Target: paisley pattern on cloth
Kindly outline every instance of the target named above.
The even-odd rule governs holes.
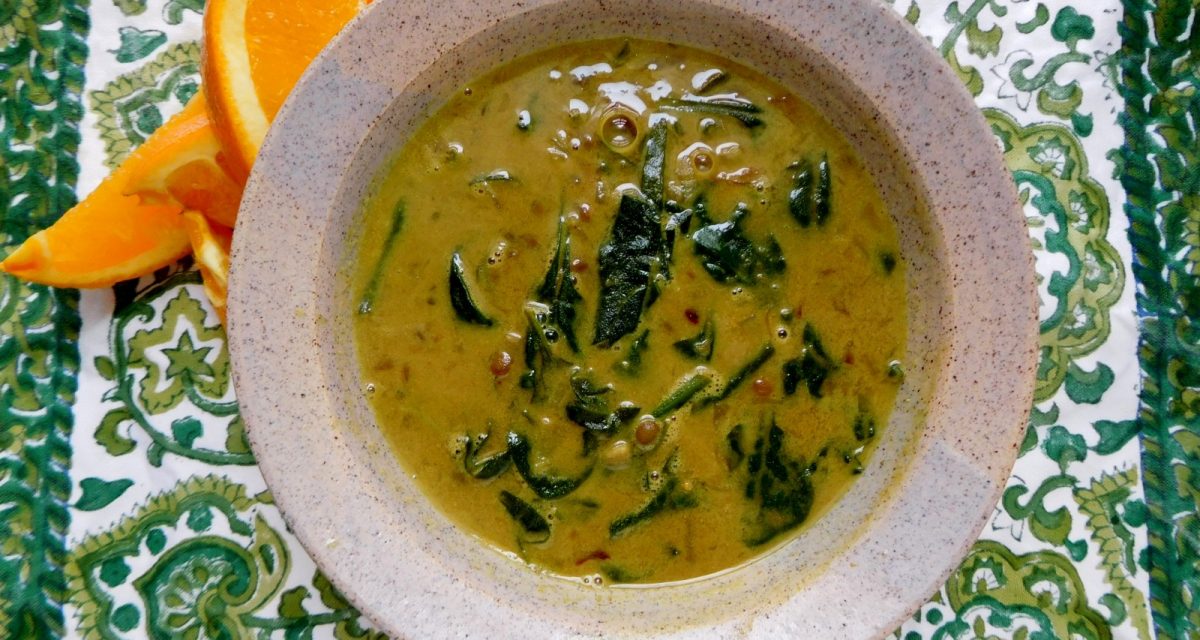
[[[886,0],[937,48],[976,99],[1016,180],[1038,269],[1042,347],[1034,410],[1017,465],[992,518],[956,574],[891,637],[898,639],[1200,639],[1200,214],[1197,124],[1200,120],[1200,6],[1186,0]],[[320,573],[284,525],[249,451],[232,388],[224,334],[189,261],[105,291],[55,290],[0,277],[0,638],[381,638]],[[202,0],[13,0],[0,5],[0,204],[0,257],[62,214],[198,90]]]

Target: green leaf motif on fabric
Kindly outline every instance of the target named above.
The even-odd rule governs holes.
[[[147,7],[147,0],[113,0],[113,4],[126,16],[135,16],[144,13]]]
[[[193,478],[152,499],[108,530],[83,539],[71,552],[67,566],[70,600],[80,613],[78,632],[87,640],[121,637],[139,624],[151,638],[254,638],[286,631],[285,637],[310,637],[316,628],[332,624],[336,638],[382,638],[358,625],[358,615],[319,574],[311,582],[321,601],[304,606],[311,589],[301,586],[282,591],[292,567],[287,543],[261,514],[255,514],[261,504],[246,496],[244,487],[226,479],[211,476]]]
[[[110,329],[110,356],[103,356],[111,364],[113,384],[103,399],[117,404],[109,409],[95,431],[95,438],[112,456],[126,455],[138,447],[134,434],[141,432],[150,438],[145,450],[148,460],[157,467],[168,453],[212,464],[254,464],[229,379],[229,363],[223,328],[201,301],[196,271],[168,272],[139,291],[122,292]],[[181,407],[187,410],[186,416],[170,419]]]
[[[1073,362],[1068,365],[1068,371],[1065,383],[1066,393],[1071,400],[1080,404],[1097,404],[1114,381],[1114,375],[1110,367],[1102,363],[1098,363],[1095,370],[1090,372],[1082,369]]]
[[[129,26],[119,28],[120,45],[118,49],[109,51],[114,54],[117,61],[123,63],[129,63],[145,57],[167,42],[167,37],[164,32],[156,30],[142,30]]]
[[[202,14],[204,10],[205,0],[168,0],[164,8],[163,14],[165,21],[169,24],[174,25],[182,23],[185,18],[185,12],[189,11],[198,14]]]
[[[1094,22],[1090,16],[1080,15],[1074,7],[1066,6],[1059,11],[1054,20],[1051,30],[1051,34],[1055,39],[1067,44],[1070,49],[1075,50],[1078,41],[1091,39],[1095,34]]]
[[[1118,252],[1107,239],[1110,220],[1107,197],[1102,187],[1088,176],[1089,167],[1080,143],[1066,127],[1051,123],[1022,126],[1002,111],[987,109],[984,113],[994,132],[1002,133],[1006,145],[1005,160],[1014,175],[1026,209],[1038,259],[1065,261],[1065,269],[1055,270],[1041,269],[1040,274],[1050,273],[1039,285],[1043,308],[1041,327],[1042,356],[1034,400],[1040,402],[1051,398],[1064,383],[1075,360],[1094,352],[1108,337],[1111,331],[1110,314],[1124,285],[1125,274]],[[1112,371],[1098,369],[1099,378],[1091,380],[1077,367],[1073,388],[1082,398],[1097,392]]]
[[[1102,475],[1086,488],[1077,488],[1073,494],[1099,552],[1101,566],[1104,570],[1107,583],[1112,589],[1115,602],[1109,605],[1113,617],[1129,617],[1141,640],[1150,638],[1149,619],[1145,596],[1130,579],[1139,571],[1134,556],[1136,545],[1134,536],[1127,523],[1134,525],[1140,518],[1136,507],[1129,506],[1133,488],[1137,486],[1138,474],[1135,468]],[[1126,516],[1131,512],[1135,512],[1132,517]]]
[[[933,635],[933,639],[986,638],[1026,638],[1030,640],[1054,640],[1063,639],[1112,640],[1111,632],[1102,615],[1090,607],[1082,582],[1073,564],[1066,557],[1047,551],[1018,555],[996,542],[984,540],[976,543],[959,569],[946,584],[948,603],[956,615],[942,624]]]
[[[1126,198],[1142,335],[1139,352],[1142,377],[1139,414],[1149,547],[1146,554],[1156,638],[1167,640],[1195,638],[1200,625],[1200,450],[1200,424],[1194,400],[1197,391],[1181,373],[1196,362],[1200,337],[1200,267],[1200,149],[1195,142],[1200,134],[1200,101],[1194,88],[1200,85],[1200,6],[1186,0],[1125,0],[1121,25],[1122,47],[1118,60],[1124,109],[1118,117],[1125,131],[1125,144],[1113,155]]]
[[[1002,497],[1001,506],[1010,517],[1017,521],[1028,520],[1029,530],[1038,539],[1056,545],[1066,545],[1071,528],[1072,520],[1070,511],[1062,507],[1050,509],[1046,505],[1048,495],[1057,490],[1073,488],[1075,481],[1072,477],[1059,474],[1045,478],[1041,483],[1030,495],[1030,487],[1023,484],[1015,484],[1005,489]],[[1067,442],[1058,442],[1055,451],[1061,455],[1067,448]],[[1024,503],[1021,499],[1028,495]]]
[[[138,69],[119,76],[100,89],[89,93],[90,108],[99,116],[97,126],[105,146],[105,165],[111,169],[117,166],[165,120],[164,110],[178,111],[199,89],[199,69],[200,47],[197,41],[170,45],[149,62]]]
[[[74,403],[80,362],[77,341],[80,327],[78,292],[22,283],[9,275],[0,275],[0,638],[55,638],[67,632],[62,606],[66,596],[62,569],[71,514],[68,503],[73,485],[69,475]],[[0,256],[5,256],[24,239],[52,223],[74,203],[79,168],[74,156],[81,140],[79,124],[84,112],[78,98],[84,84],[83,63],[87,56],[88,17],[84,4],[62,0],[11,0],[0,5],[0,140]]]
[[[75,508],[84,511],[94,511],[104,508],[118,498],[133,484],[132,480],[122,479],[107,481],[92,477],[83,479],[80,483],[82,491],[82,497],[75,503]]]

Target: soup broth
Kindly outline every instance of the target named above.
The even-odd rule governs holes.
[[[650,40],[607,40],[570,44],[517,59],[470,82],[416,130],[375,182],[365,204],[353,292],[357,353],[370,404],[403,467],[444,514],[471,533],[543,570],[598,582],[661,582],[697,577],[737,565],[791,538],[841,495],[863,466],[888,419],[901,378],[906,333],[904,268],[895,228],[870,176],[848,141],[812,107],[761,73],[709,52]]]

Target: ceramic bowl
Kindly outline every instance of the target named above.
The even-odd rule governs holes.
[[[327,47],[299,83],[270,130],[244,195],[234,243],[229,306],[229,336],[237,393],[256,458],[291,528],[329,578],[367,615],[393,637],[857,638],[882,636],[894,628],[938,588],[976,539],[1013,465],[1031,404],[1037,348],[1034,266],[1015,190],[990,131],[957,77],[915,31],[878,0],[438,0],[378,0]],[[503,61],[566,41],[623,35],[673,41],[716,51],[763,71],[811,102],[850,138],[870,167],[900,232],[907,273],[909,328],[905,379],[894,414],[864,475],[834,508],[791,541],[747,565],[702,579],[654,586],[598,587],[537,572],[458,529],[433,508],[395,460],[367,405],[353,354],[349,282],[364,191],[383,163],[427,114],[467,81]]]

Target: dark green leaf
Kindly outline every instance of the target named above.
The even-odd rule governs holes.
[[[715,343],[715,329],[710,317],[705,322],[700,332],[695,336],[672,343],[674,348],[687,357],[693,359],[707,361],[711,360]]]
[[[647,135],[644,147],[644,157],[642,174],[641,189],[646,198],[657,208],[662,208],[664,197],[664,180],[668,125],[667,119],[663,118],[654,123]]]
[[[576,278],[570,269],[571,262],[570,237],[566,230],[564,219],[560,216],[558,226],[555,250],[542,283],[536,291],[537,299],[549,307],[547,323],[557,328],[565,338],[572,351],[577,353],[579,349],[575,328],[577,313],[576,307],[583,300],[576,287]]]
[[[821,388],[828,377],[837,366],[825,351],[818,335],[810,323],[803,331],[804,346],[800,357],[789,360],[783,364],[783,387],[786,395],[794,394],[800,383],[804,383],[811,396],[815,398],[823,397]]]
[[[520,527],[527,536],[526,540],[533,543],[545,541],[550,535],[550,526],[548,522],[536,509],[520,498],[510,492],[502,490],[499,495],[500,501],[507,512]]]
[[[631,342],[626,357],[615,365],[616,371],[627,376],[633,376],[639,374],[642,361],[642,355],[648,347],[648,339],[649,329],[646,329],[636,338]]]
[[[748,209],[740,203],[729,219],[725,222],[705,224],[692,234],[693,247],[705,270],[719,283],[732,279],[746,285],[755,285],[759,274],[778,274],[786,268],[781,249],[772,236],[763,245],[755,245],[745,234],[741,227],[742,222],[748,214]]]
[[[759,115],[762,111],[760,107],[744,99],[725,95],[708,97],[686,95],[682,98],[665,98],[657,103],[659,107],[669,110],[691,113],[698,113],[710,115],[735,118],[748,128],[756,128],[764,124]]]
[[[486,326],[492,326],[495,322],[482,311],[471,293],[466,280],[465,267],[460,253],[455,251],[451,259],[449,277],[449,293],[452,306],[458,318],[464,322]]]
[[[826,155],[814,166],[811,160],[801,160],[790,166],[794,169],[793,188],[789,193],[788,201],[789,211],[795,220],[803,227],[808,227],[814,224],[821,226],[827,222],[831,212],[831,177],[829,164]]]
[[[612,434],[625,422],[637,414],[640,409],[631,403],[621,403],[615,410],[611,409],[607,396],[612,389],[609,385],[598,385],[587,375],[572,375],[571,385],[576,400],[566,406],[566,416],[572,421],[590,431],[606,435]]]
[[[609,237],[601,246],[598,259],[601,287],[593,344],[609,345],[637,328],[647,297],[653,266],[662,254],[663,237],[657,209],[648,201],[638,196],[626,193],[622,197]]]
[[[866,412],[860,412],[855,418],[853,424],[853,432],[856,439],[860,442],[865,441],[875,436],[876,431],[876,423],[874,418]]]
[[[594,467],[590,467],[576,478],[565,478],[539,475],[533,472],[532,465],[530,461],[531,449],[529,442],[525,437],[515,432],[509,432],[508,437],[508,451],[514,465],[524,480],[539,497],[546,499],[553,499],[560,498],[576,490],[590,475]]]
[[[761,546],[777,536],[798,526],[806,520],[813,505],[814,493],[810,468],[801,460],[792,458],[783,450],[784,432],[771,418],[765,438],[759,437],[749,467],[750,476],[746,492],[746,498],[757,503],[751,503],[747,526],[742,541],[749,547]]]
[[[742,424],[736,424],[726,436],[726,442],[727,448],[726,457],[727,467],[731,470],[737,467],[745,458],[745,453],[742,441],[742,436],[744,428]]]
[[[481,458],[480,454],[491,436],[490,432],[473,437],[468,434],[463,461],[465,471],[474,478],[484,480],[496,477],[508,468],[511,462],[507,448],[494,452]]]

